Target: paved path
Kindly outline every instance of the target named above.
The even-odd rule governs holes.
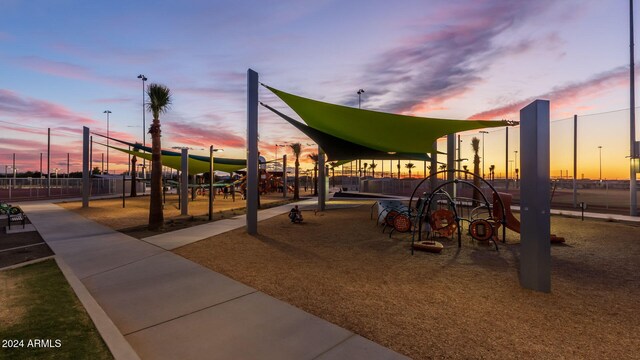
[[[173,243],[167,239],[145,242],[120,233],[55,205],[46,203],[24,203],[22,207],[43,238],[57,255],[62,258],[142,359],[401,359],[405,357],[355,334],[165,250],[179,245],[180,239]],[[240,219],[206,225],[210,235],[245,225]],[[288,210],[290,206],[261,211],[260,219],[277,215]],[[175,239],[183,236],[177,232],[173,232]]]

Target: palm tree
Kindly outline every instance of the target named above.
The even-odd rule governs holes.
[[[489,169],[490,173],[489,172],[490,178],[490,179],[492,182],[495,178],[495,174],[494,172],[495,168],[495,165],[490,165]]]
[[[371,164],[370,164],[369,168],[371,169],[372,173],[372,177],[376,178],[375,177],[375,169],[377,166],[377,164],[373,163]]]
[[[294,190],[294,194],[293,199],[297,201],[300,197],[299,196],[299,165],[300,167],[299,159],[301,152],[301,144],[299,143],[289,144],[293,152],[295,157]]]
[[[443,164],[440,165],[439,168],[440,171],[445,171],[447,169],[447,165],[443,163]],[[447,173],[443,173],[443,180],[446,180],[447,179],[446,174]]]
[[[398,178],[399,180],[401,175],[400,172],[401,164],[400,166],[400,161],[399,159],[397,165],[398,174]]]
[[[406,163],[405,166],[408,169],[409,173],[409,178],[411,178],[412,170],[412,169],[416,167],[415,166],[413,163],[409,162],[410,163]]]
[[[330,162],[329,164],[331,168],[332,174],[331,178],[332,177],[333,186],[334,188],[336,183],[335,178],[335,169],[338,165],[338,162],[336,161],[332,161],[334,162]]]
[[[368,163],[364,163],[363,165],[364,173],[364,177],[368,176],[367,175],[367,171]]]
[[[468,178],[468,174],[466,172],[468,171],[468,167],[467,165],[463,165],[463,169],[465,172],[465,180],[469,179]]]
[[[475,187],[480,187],[479,174],[480,170],[479,169],[480,162],[479,151],[479,145],[480,141],[478,137],[473,137],[471,143],[472,149],[474,153],[473,164],[474,168],[473,172],[474,174],[473,183]],[[480,192],[474,189],[474,193],[473,198],[477,200],[481,200]]]
[[[150,205],[148,230],[157,230],[162,227],[164,221],[162,203],[162,172],[161,149],[161,135],[159,115],[166,112],[171,102],[171,96],[169,88],[163,85],[153,83],[148,85],[147,90],[147,94],[149,98],[147,105],[147,110],[151,112],[153,116],[153,120],[148,132],[152,135],[152,157]]]
[[[317,177],[318,165],[319,157],[317,153],[312,153],[314,154],[309,154],[308,156],[314,163],[314,195],[317,196],[318,194],[317,187],[318,181]]]

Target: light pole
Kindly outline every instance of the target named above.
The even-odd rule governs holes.
[[[213,209],[213,203],[214,185],[213,187],[214,181],[214,160],[213,153],[216,152],[221,151],[225,151],[222,149],[218,149],[211,145],[210,148],[210,170],[209,193],[209,210],[208,217],[209,221],[212,221]]]
[[[599,152],[599,181],[602,182],[602,146],[598,146]]]
[[[480,131],[480,132],[482,135],[482,176],[484,179],[485,175],[485,160],[484,143],[485,145],[484,136],[486,134],[488,134],[488,131]]]
[[[517,157],[518,151],[516,150],[514,150],[514,168],[517,168]]]
[[[109,116],[112,112],[110,110],[106,110],[102,112],[106,114],[107,122],[107,170],[107,174],[109,174],[109,133]]]
[[[365,91],[364,89],[360,89],[357,91],[358,97],[358,107],[360,110],[361,106],[361,96]]]
[[[141,74],[137,76],[137,78],[142,80],[142,102],[143,108],[142,106],[143,116],[143,146],[147,147],[146,146],[146,125],[145,112],[146,114],[145,107],[145,81],[147,81],[148,80],[145,75]],[[144,181],[145,177],[146,159],[143,159],[142,174],[142,178]],[[147,186],[143,187],[143,194],[145,191],[145,187]]]
[[[275,170],[276,172],[278,170],[277,166],[278,158],[279,160],[277,153],[278,155],[278,148],[280,147],[284,147],[287,145],[281,144],[276,144],[275,147],[275,162],[274,164]],[[283,170],[284,172],[284,169]]]

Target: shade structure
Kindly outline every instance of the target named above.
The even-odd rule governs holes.
[[[351,142],[342,139],[323,132],[303,124],[265,104],[261,102],[261,105],[273,112],[301,131],[319,145],[323,150],[330,161],[343,160],[351,160],[360,158],[385,159],[418,160],[425,161],[429,161],[430,157],[425,153],[407,154],[409,153],[389,153],[373,149]]]
[[[280,98],[296,112],[305,122],[308,126],[314,129],[349,142],[386,153],[390,152],[403,153],[432,153],[436,151],[431,145],[439,138],[449,134],[478,129],[514,125],[506,121],[470,120],[457,120],[419,117],[386,113],[359,109],[322,102],[287,93],[263,84],[267,88]]]
[[[214,170],[231,173],[241,169],[246,168],[246,161],[234,159],[214,158]],[[210,171],[209,158],[204,156],[193,155],[189,155],[188,163],[189,167],[189,174],[193,175],[201,173],[207,173]],[[163,150],[162,159],[162,165],[178,170],[181,170],[181,153]],[[151,153],[138,151],[138,149],[130,150],[109,145],[110,148],[146,159],[151,161]]]

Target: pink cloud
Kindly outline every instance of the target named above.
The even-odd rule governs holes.
[[[67,124],[72,123],[79,125],[88,125],[96,123],[96,121],[88,117],[76,113],[61,105],[42,100],[23,97],[12,91],[4,89],[0,89],[0,118],[4,117],[14,120],[32,120],[35,118],[49,120],[52,122],[62,120]]]
[[[0,32],[0,41],[9,41],[14,39],[14,38],[11,34],[4,32]]]
[[[608,90],[628,85],[628,67],[619,67],[612,70],[598,74],[591,78],[585,81],[566,85],[552,89],[550,92],[536,96],[513,102],[509,104],[481,112],[470,116],[469,119],[477,120],[484,119],[515,118],[521,109],[535,99],[550,99],[552,109],[556,109],[567,106],[571,106],[575,104],[579,101],[588,99]]]
[[[201,125],[196,123],[192,124],[174,122],[166,124],[165,130],[171,133],[171,142],[187,146],[193,146],[207,148],[212,144],[217,147],[226,148],[241,148],[245,146],[245,142],[244,138],[229,130],[225,129],[218,125]]]
[[[51,60],[36,56],[24,56],[14,60],[15,65],[49,75],[78,80],[112,84],[113,85],[129,89],[136,82],[135,77],[127,78],[121,78],[110,76],[106,76],[98,74],[86,67],[66,62]]]

